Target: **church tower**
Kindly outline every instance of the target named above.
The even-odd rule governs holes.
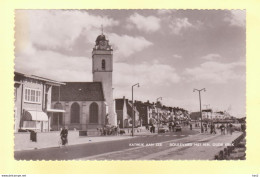
[[[105,101],[107,105],[108,120],[109,124],[113,125],[117,125],[117,117],[115,111],[115,106],[113,98],[113,81],[112,77],[113,69],[113,51],[112,47],[109,43],[109,39],[108,41],[105,36],[102,31],[102,34],[97,37],[95,47],[93,48],[92,55],[92,66],[93,78],[93,82],[102,82],[103,90],[105,98]]]

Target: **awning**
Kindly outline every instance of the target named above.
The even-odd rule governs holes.
[[[47,112],[56,112],[60,113],[65,112],[65,110],[57,109],[47,109]]]
[[[28,111],[27,110],[24,112],[23,119],[25,121],[33,121],[31,120],[38,121],[48,121],[48,116],[46,115],[47,114],[41,111],[30,111],[32,110]]]

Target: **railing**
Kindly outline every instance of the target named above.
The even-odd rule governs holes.
[[[221,150],[217,155],[215,155],[214,159],[217,160],[228,160],[230,159],[230,155],[235,148],[240,147],[240,143],[242,139],[243,140],[245,138],[246,134],[245,132],[242,134],[233,141],[232,142],[232,146],[226,146],[228,147],[223,149],[225,150]]]

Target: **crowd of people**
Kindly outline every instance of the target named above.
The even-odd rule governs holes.
[[[104,126],[101,128],[97,128],[97,131],[99,131],[102,137],[103,136],[112,135],[116,135],[120,134],[120,130],[119,130],[118,126]]]
[[[240,127],[236,126],[235,126],[231,123],[215,123],[213,122],[209,123],[205,123],[205,122],[201,125],[203,126],[202,129],[204,133],[210,132],[210,134],[215,134],[218,132],[215,130],[219,129],[221,134],[221,135],[225,135],[228,134],[232,135],[232,133],[236,130],[242,131],[245,132],[245,124],[241,124],[241,126]],[[199,123],[195,123],[195,127],[200,127],[200,124]]]

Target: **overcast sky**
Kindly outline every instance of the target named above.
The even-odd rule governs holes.
[[[134,96],[137,100],[154,102],[159,97],[163,97],[162,103],[168,106],[181,107],[190,111],[199,111],[199,101],[198,92],[193,92],[194,88],[201,89],[206,87],[206,92],[202,92],[202,106],[207,105],[215,111],[229,110],[232,115],[240,117],[245,116],[246,70],[246,30],[245,22],[246,16],[245,11],[237,10],[120,10],[16,10],[15,17],[15,39],[15,71],[36,75],[60,81],[92,81],[91,54],[96,38],[101,32],[101,25],[104,25],[104,33],[109,40],[114,50],[114,70],[113,75],[114,89],[114,98],[124,97],[131,98],[131,86],[136,83],[140,83],[140,88],[135,87]]]

